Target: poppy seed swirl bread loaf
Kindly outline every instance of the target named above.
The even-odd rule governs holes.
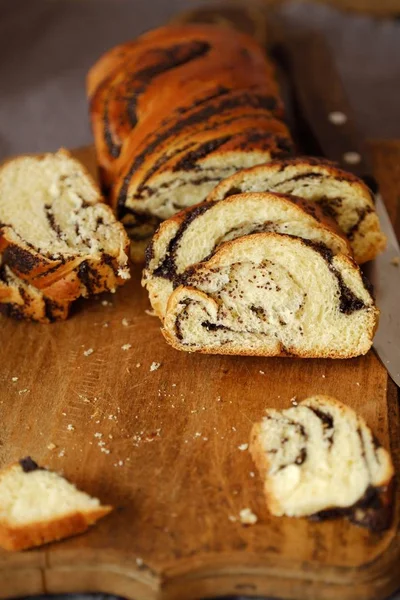
[[[345,516],[355,523],[379,531],[390,526],[394,469],[390,455],[380,444],[363,419],[347,406],[330,396],[313,396],[290,408],[282,410],[268,409],[261,422],[254,424],[251,434],[250,451],[263,479],[267,505],[272,515],[298,517],[310,516],[316,520]]]
[[[379,313],[358,267],[350,257],[342,253],[334,255],[324,244],[283,234],[271,233],[256,233],[226,243],[219,248],[208,261],[193,266],[182,276],[182,284],[174,290],[169,299],[162,330],[167,341],[177,349],[193,352],[269,356],[293,356],[307,358],[348,358],[364,354],[370,349]]]
[[[0,303],[9,304],[9,312],[41,321],[49,321],[67,317],[69,304],[80,297],[86,297],[105,291],[112,291],[129,279],[127,248],[128,240],[122,225],[116,221],[111,209],[103,201],[97,186],[82,165],[67,152],[63,150],[56,153],[39,156],[25,156],[10,161],[0,168]]]
[[[360,264],[373,259],[383,250],[386,244],[386,238],[381,229],[370,190],[359,178],[338,168],[332,163],[317,158],[301,157],[271,163],[239,171],[222,182],[209,194],[209,201],[217,201],[242,192],[262,192],[269,191],[296,195],[306,200],[318,203],[325,213],[333,218],[350,242],[356,262]]]
[[[256,232],[271,232],[289,234],[325,244],[334,254],[341,253],[350,254],[350,248],[346,240],[332,228],[332,224],[317,207],[293,196],[263,193],[249,193],[232,196],[219,202],[205,202],[181,212],[177,215],[163,222],[156,233],[146,253],[147,258],[142,283],[147,288],[152,307],[160,318],[164,317],[169,297],[184,275],[188,268],[209,258],[222,243]]]
[[[88,77],[88,91],[96,151],[103,182],[110,191],[111,203],[118,216],[127,227],[131,239],[142,244],[160,221],[170,217],[181,209],[202,202],[216,184],[239,169],[293,154],[293,145],[287,128],[282,120],[283,108],[272,66],[259,46],[247,35],[212,25],[170,25],[145,34],[133,42],[119,46],[104,55],[90,71]]]

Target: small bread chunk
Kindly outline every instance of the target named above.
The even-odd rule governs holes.
[[[302,157],[278,161],[273,161],[267,164],[242,170],[223,180],[208,196],[209,201],[217,201],[242,192],[262,192],[269,191],[295,195],[310,201],[318,203],[325,213],[334,218],[340,228],[350,241],[356,262],[360,264],[373,259],[385,248],[386,238],[380,228],[379,220],[375,210],[374,201],[370,191],[360,179],[349,173],[338,168],[332,163],[320,159],[308,157]]]
[[[205,202],[184,211],[162,223],[159,228],[146,254],[148,258],[142,283],[148,290],[151,304],[160,318],[164,317],[168,300],[170,296],[186,269],[210,257],[222,243],[253,233],[265,231],[288,234],[323,243],[334,253],[351,254],[350,246],[344,236],[332,229],[336,224],[328,220],[317,206],[295,197],[268,193],[250,193],[233,196],[219,202]]]
[[[308,398],[295,407],[282,410],[268,409],[264,418],[253,426],[251,434],[250,451],[263,479],[268,508],[273,515],[296,517],[312,516],[316,520],[344,516],[356,523],[378,531],[390,526],[391,515],[390,504],[394,471],[390,455],[379,443],[363,419],[347,406],[332,397],[319,395]]]
[[[40,467],[29,457],[7,467],[0,471],[0,546],[7,550],[22,550],[81,533],[85,531],[100,518],[106,515],[112,510],[112,506],[102,506],[98,499],[78,490],[75,486],[57,474]]]
[[[0,170],[0,263],[28,285],[40,290],[46,298],[62,305],[70,303],[81,296],[85,297],[105,291],[113,291],[129,278],[127,249],[129,242],[123,226],[117,222],[110,208],[104,204],[97,186],[81,164],[66,151],[61,150],[54,154],[21,157],[7,162]],[[58,313],[54,318],[65,318],[67,310]],[[3,304],[7,302],[3,294]]]
[[[192,267],[185,273],[183,284],[175,289],[169,299],[162,332],[168,341],[177,349],[205,353],[272,356],[295,356],[307,358],[347,358],[364,354],[370,349],[379,313],[365,284],[358,266],[345,254],[334,254],[323,244],[278,233],[258,233],[239,238],[226,243],[207,261]]]

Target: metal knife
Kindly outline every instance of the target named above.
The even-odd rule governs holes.
[[[358,131],[340,79],[326,43],[323,38],[313,32],[299,36],[291,36],[287,31],[279,53],[285,61],[285,70],[289,72],[296,112],[296,123],[301,117],[299,137],[307,141],[308,148],[302,148],[304,153],[320,154],[339,163],[341,167],[364,179],[375,195],[376,207],[382,228],[388,239],[386,250],[363,269],[373,284],[377,303],[381,312],[378,330],[374,339],[374,348],[395,383],[400,387],[400,265],[395,265],[400,256],[400,250],[397,238],[373,175],[364,141]]]

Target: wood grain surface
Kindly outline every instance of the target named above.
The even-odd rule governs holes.
[[[384,598],[400,584],[399,562],[400,546],[398,501],[392,529],[382,535],[372,534],[343,520],[312,524],[304,519],[276,518],[269,515],[264,504],[262,486],[248,452],[237,447],[247,442],[252,422],[260,419],[266,406],[287,407],[295,394],[299,400],[314,393],[331,394],[359,411],[373,428],[381,442],[393,452],[397,470],[400,466],[399,419],[396,390],[373,352],[362,358],[343,361],[220,357],[179,353],[165,344],[157,319],[147,313],[148,301],[140,285],[140,271],[137,267],[129,284],[115,294],[80,303],[70,321],[46,326],[14,321],[1,317],[0,372],[0,467],[25,455],[62,473],[86,491],[115,506],[115,511],[86,534],[25,553],[0,552],[0,598],[41,593],[100,591],[138,599],[177,599],[238,594],[324,600]],[[400,185],[400,143],[381,143],[372,146],[377,178],[395,221]],[[258,515],[258,522],[249,528],[232,519],[246,506]],[[93,170],[95,165],[92,148],[75,152]],[[152,371],[152,362],[161,365]]]

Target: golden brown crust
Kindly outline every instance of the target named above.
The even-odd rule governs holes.
[[[0,546],[9,551],[16,551],[23,550],[76,535],[84,532],[99,519],[109,514],[112,510],[112,506],[103,506],[86,512],[75,512],[60,518],[48,521],[44,521],[21,526],[10,526],[5,521],[0,521]]]
[[[236,110],[237,116],[249,114],[249,110],[262,109],[280,118],[284,115],[272,64],[267,61],[262,50],[250,36],[213,25],[186,25],[165,26],[143,35],[134,42],[121,45],[105,54],[89,72],[87,85],[96,150],[104,184],[108,187],[118,185],[118,190],[113,192],[113,205],[125,204],[126,195],[120,188],[128,186],[134,191],[145,178],[164,149],[172,143],[176,146],[178,139],[190,138],[194,149],[196,130],[212,125],[211,130],[221,128],[221,124],[228,121],[229,111]],[[263,132],[282,137],[286,150],[290,145],[290,135],[282,124],[277,134],[270,125],[257,122],[258,135]],[[236,145],[246,143],[243,137],[236,140]],[[232,127],[225,132],[232,137],[234,133]],[[161,140],[161,130],[165,139]]]
[[[14,318],[30,320],[45,324],[60,320],[64,320],[68,317],[71,304],[71,302],[64,299],[57,301],[46,296],[41,291],[22,280],[15,275],[6,271],[6,267],[2,266],[0,270],[0,309],[8,315]]]
[[[263,488],[268,509],[274,516],[282,516],[282,511],[277,500],[272,493],[271,487],[269,484],[268,473],[270,466],[268,459],[267,454],[264,450],[260,441],[261,429],[261,423],[254,423],[251,430],[250,436],[249,451],[257,469],[263,482]]]

